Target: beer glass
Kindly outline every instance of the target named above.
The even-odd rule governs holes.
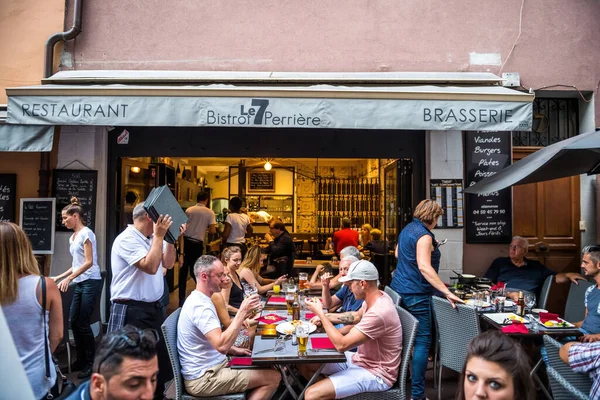
[[[292,315],[293,314],[293,310],[292,308],[294,300],[294,293],[290,291],[289,290],[286,294],[286,303],[287,307],[288,315]]]
[[[299,290],[302,290],[307,288],[308,286],[308,273],[302,272],[300,273],[299,274]]]
[[[310,330],[310,325],[307,323],[302,323],[296,327],[296,335],[298,343],[298,357],[306,357],[307,353],[308,338]]]

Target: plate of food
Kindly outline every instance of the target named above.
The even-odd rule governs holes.
[[[281,323],[276,326],[276,330],[280,333],[286,335],[291,335],[295,331],[296,327],[302,323],[302,321],[297,320],[293,320],[295,321]],[[315,324],[309,323],[310,327],[310,333],[314,332],[317,328]]]
[[[484,315],[491,320],[501,325],[509,325],[516,321],[519,322],[525,322],[524,318],[519,316],[514,313],[485,313]]]
[[[464,300],[466,304],[474,306],[477,306],[477,302],[476,300],[471,298],[471,299]],[[481,301],[480,307],[490,307],[491,305],[491,304],[485,301]]]
[[[564,329],[573,328],[576,326],[565,320],[558,318],[555,320],[548,320],[542,323],[540,319],[537,319],[539,323],[543,325],[547,328],[558,329]]]

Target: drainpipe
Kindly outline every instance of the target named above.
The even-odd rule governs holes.
[[[57,43],[61,41],[67,41],[73,39],[81,32],[82,18],[82,4],[83,0],[74,0],[74,19],[72,27],[68,31],[62,32],[58,32],[49,37],[45,45],[44,68],[44,78],[48,78],[52,75],[54,54],[54,48]]]

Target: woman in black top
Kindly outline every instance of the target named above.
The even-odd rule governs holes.
[[[242,261],[242,252],[239,246],[231,246],[224,249],[222,255],[222,261],[225,266],[225,268],[232,280],[232,284],[231,287],[222,289],[221,293],[227,305],[227,310],[231,313],[236,314],[244,298],[244,293],[241,280],[237,272],[238,269]]]

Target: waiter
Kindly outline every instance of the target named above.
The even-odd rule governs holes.
[[[133,210],[133,224],[129,225],[115,240],[112,247],[111,256],[112,279],[110,288],[111,292],[111,307],[108,328],[109,332],[121,329],[124,325],[129,324],[141,329],[151,328],[156,330],[162,337],[157,346],[160,373],[158,377],[155,398],[162,398],[164,383],[172,378],[170,363],[161,330],[161,326],[165,318],[165,310],[160,301],[164,290],[164,283],[162,267],[172,268],[175,260],[175,248],[172,244],[163,245],[164,237],[172,224],[171,216],[160,216],[155,225],[143,207],[143,203],[138,203]],[[185,233],[185,223],[180,228],[181,233]]]
[[[195,282],[196,280],[193,270],[193,266],[198,258],[203,255],[204,247],[204,241],[207,231],[211,234],[216,234],[216,219],[214,211],[207,207],[208,199],[208,192],[202,191],[197,194],[197,204],[191,207],[187,208],[185,212],[188,218],[186,232],[183,238],[183,244],[184,262],[179,274],[179,306],[182,307],[186,296],[186,286],[188,270]]]

